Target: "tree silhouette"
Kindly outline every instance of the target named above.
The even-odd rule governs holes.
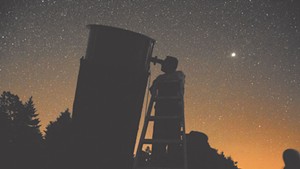
[[[207,135],[203,133],[195,131],[191,131],[187,136],[188,158],[188,165],[189,169],[238,169],[237,164],[237,162],[234,162],[231,157],[226,157],[223,152],[219,154],[217,149],[212,148],[209,144]]]
[[[1,140],[1,154],[0,158],[4,161],[0,164],[0,168],[4,167],[4,168],[8,169],[21,168],[31,168],[33,169],[38,168],[42,158],[40,154],[41,152],[42,140],[42,136],[39,129],[39,119],[37,118],[38,114],[37,114],[31,97],[24,105],[20,100],[18,96],[13,94],[9,92],[3,92],[0,97],[0,116],[1,128],[0,132]],[[35,164],[31,163],[33,158],[37,161]]]
[[[32,98],[31,96],[26,103],[25,101],[24,108],[24,112],[19,115],[17,119],[20,120],[19,123],[20,127],[18,131],[21,138],[17,140],[22,142],[19,143],[21,144],[23,148],[22,155],[21,159],[23,159],[23,166],[25,165],[31,168],[40,168],[40,166],[33,166],[32,162],[32,158],[35,158],[35,164],[42,164],[42,146],[43,140],[42,135],[40,131],[40,121],[37,117],[38,115],[36,112]],[[28,154],[33,154],[29,157]]]
[[[191,131],[190,133],[186,135],[187,139],[187,146],[188,168],[191,169],[238,169],[237,164],[230,156],[226,157],[223,152],[219,153],[218,154],[218,150],[211,147],[210,146],[208,142],[208,138],[206,134],[199,132],[195,131]],[[149,167],[149,168],[153,167],[153,163],[151,160],[151,151],[149,147],[147,147],[142,153],[139,161],[139,165],[146,168]],[[178,165],[175,163],[182,160],[182,155],[181,157],[177,156],[180,157],[174,161],[169,161],[168,165],[174,164]],[[183,152],[176,152],[180,154]]]
[[[17,124],[17,132],[19,133],[19,137],[21,137],[17,140],[21,142],[20,144],[28,145],[27,146],[28,148],[29,144],[31,146],[40,145],[42,142],[42,135],[39,128],[40,128],[40,124],[39,126],[40,121],[37,117],[38,115],[34,106],[32,99],[32,97],[30,97],[28,101],[24,104],[23,109],[24,109],[23,112],[18,115],[15,120]]]
[[[57,169],[66,169],[70,168],[70,159],[71,155],[70,152],[75,152],[70,150],[72,123],[71,114],[68,109],[61,113],[59,117],[55,121],[50,123],[46,128],[44,142],[40,130],[40,122],[31,96],[28,101],[23,104],[19,97],[9,92],[3,92],[0,97],[0,168],[9,169],[36,169],[40,168]],[[217,149],[211,148],[208,142],[208,137],[203,133],[193,131],[187,134],[188,162],[189,169],[238,169],[237,164],[230,156],[226,157],[223,152],[219,153]],[[152,164],[150,147],[147,147],[145,151],[142,153],[141,162],[142,166],[148,166]],[[47,162],[46,165],[44,163],[44,155],[46,155]]]
[[[13,155],[12,151],[14,151],[14,145],[13,147],[14,142],[13,131],[14,124],[13,126],[12,120],[16,111],[17,104],[19,108],[19,100],[20,99],[8,92],[3,92],[0,97],[0,150],[1,148],[0,154],[0,158],[2,162],[0,164],[0,168],[8,166],[14,161],[13,159]]]
[[[58,169],[63,168],[67,168],[69,156],[70,156],[69,151],[70,146],[71,128],[71,114],[68,109],[64,111],[66,112],[62,112],[58,118],[54,122],[50,122],[50,124],[46,127],[45,136],[45,141],[48,163],[49,168],[53,168]]]
[[[32,98],[31,96],[27,102],[26,102],[24,106],[25,108],[25,121],[26,119],[25,123],[29,126],[28,127],[33,130],[33,133],[37,134],[37,138],[39,139],[41,138],[41,134],[40,129],[39,129],[41,125],[39,124],[40,122],[41,121],[37,118],[38,114],[37,115],[36,110],[33,103]]]

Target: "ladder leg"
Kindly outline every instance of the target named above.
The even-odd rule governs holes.
[[[182,123],[181,121],[183,130],[182,132],[183,146],[183,152],[184,158],[183,156],[184,160],[183,158],[184,165],[184,169],[188,169],[187,153],[187,146],[185,128],[185,123],[184,108],[184,101],[182,98],[181,102],[182,100],[182,107],[181,105],[182,109],[181,111],[182,113],[182,119],[181,117]]]
[[[154,103],[154,100],[153,95],[150,100],[150,101],[146,114],[142,130],[141,135],[140,137],[138,146],[136,154],[134,161],[133,169],[137,169],[139,160],[142,150],[143,145],[143,141],[141,140],[145,139],[145,137],[148,125],[150,115],[151,115],[152,108]]]

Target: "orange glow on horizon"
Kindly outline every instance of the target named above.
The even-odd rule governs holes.
[[[282,119],[286,118],[284,106],[279,100],[269,99],[265,97],[259,98],[251,98],[239,90],[232,94],[232,90],[223,85],[214,93],[211,92],[210,86],[192,86],[190,81],[187,75],[187,81],[185,97],[185,104],[186,126],[187,132],[194,130],[203,132],[207,134],[209,138],[209,142],[212,147],[224,152],[226,156],[231,156],[233,160],[238,162],[238,167],[245,169],[260,168],[268,169],[281,168],[284,166],[282,158],[282,153],[285,149],[290,148],[300,149],[299,122],[289,123],[285,123]],[[56,119],[59,113],[68,108],[72,111],[73,99],[75,91],[75,85],[60,85],[53,89],[56,91],[48,95],[42,95],[43,91],[35,91],[24,93],[21,87],[14,87],[13,93],[18,94],[23,101],[26,101],[32,94],[42,126],[40,130],[44,131],[48,123]],[[298,100],[294,100],[293,104],[290,107],[289,111],[295,111],[300,110],[300,105],[296,104]],[[142,125],[144,116],[142,113],[141,123]],[[258,92],[253,90],[248,90],[247,92]],[[75,77],[72,84],[76,84]],[[277,115],[279,112],[283,112],[281,115]]]

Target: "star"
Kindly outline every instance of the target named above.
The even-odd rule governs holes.
[[[232,53],[231,54],[232,59],[233,58],[236,57],[236,53],[234,52]]]

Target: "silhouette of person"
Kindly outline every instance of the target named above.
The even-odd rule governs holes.
[[[167,98],[172,97],[183,98],[184,92],[184,88],[185,76],[182,71],[176,71],[178,65],[178,61],[175,57],[167,56],[163,62],[161,68],[164,74],[160,75],[154,80],[152,85],[150,89],[152,96],[157,98],[155,105],[155,116],[177,116],[179,117],[183,110],[183,104],[182,100],[178,99],[158,99],[163,97]],[[167,144],[158,143],[152,145],[152,164],[156,165],[165,166],[175,165],[174,161],[178,162],[179,161],[174,159],[179,159],[178,154],[182,156],[180,145],[175,143]],[[154,126],[153,135],[153,139],[180,139],[180,132],[181,128],[179,119],[174,118],[174,119],[163,120],[159,120],[155,121]]]
[[[286,149],[283,153],[283,158],[285,165],[284,169],[300,169],[300,156],[298,151],[294,149]]]
[[[160,75],[154,80],[152,85],[150,88],[150,90],[151,94],[157,96],[159,91],[159,84],[164,83],[178,81],[179,87],[180,88],[176,91],[171,91],[183,96],[184,94],[184,90],[185,76],[183,72],[181,71],[176,71],[178,64],[178,62],[177,58],[171,56],[167,56],[165,60],[162,62],[161,71],[165,73],[161,75]],[[165,92],[167,91],[162,91],[162,89],[160,89],[160,92]],[[172,93],[168,92],[172,95],[174,95],[174,93]]]

